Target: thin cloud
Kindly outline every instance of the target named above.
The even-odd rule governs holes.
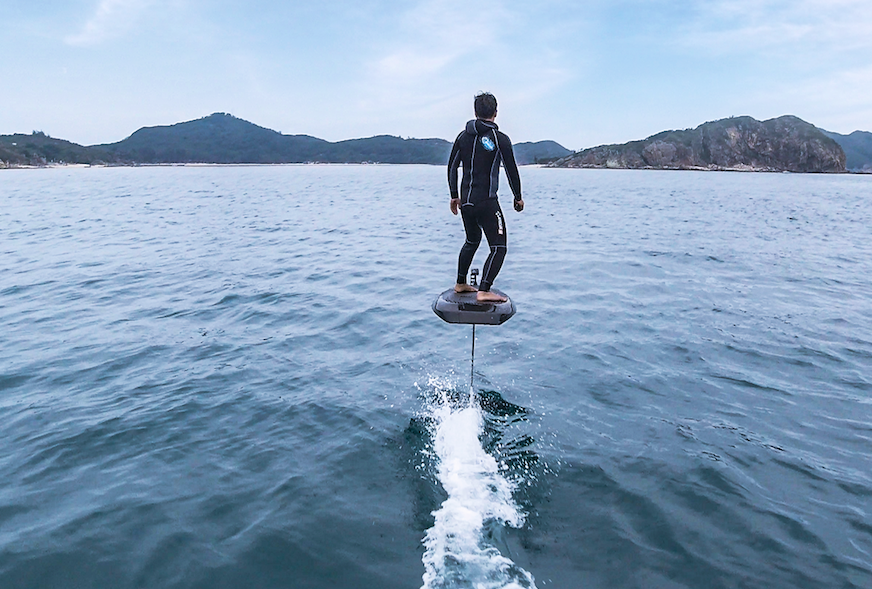
[[[466,85],[459,80],[468,73],[469,65],[487,60],[500,41],[497,35],[497,27],[506,14],[494,0],[484,0],[465,9],[466,18],[458,18],[455,6],[447,0],[424,0],[413,5],[387,25],[391,31],[387,37],[375,45],[380,49],[365,67],[363,77],[359,82],[356,105],[359,118],[379,120],[389,117],[393,123],[406,128],[421,128],[420,121],[450,120],[451,105],[456,103],[458,90]],[[490,14],[490,19],[479,18],[479,14]]]
[[[497,43],[495,28],[500,12],[499,6],[489,1],[479,2],[476,8],[466,10],[493,14],[489,19],[470,18],[458,19],[451,2],[443,0],[427,0],[418,4],[403,14],[398,23],[398,28],[394,35],[396,41],[392,43],[386,54],[372,63],[371,72],[379,77],[397,80],[436,74],[454,64],[467,55]]]
[[[835,52],[843,52],[872,47],[872,13],[869,9],[868,0],[796,0],[788,2],[781,0],[721,0],[700,4],[696,16],[685,25],[684,43],[722,53],[748,52],[783,47],[789,50],[811,51],[823,48]]]
[[[517,39],[527,39],[538,31],[531,22],[531,16],[542,17],[525,5],[514,6],[493,0],[482,0],[464,8],[459,15],[456,3],[444,0],[423,0],[398,16],[390,36],[382,45],[382,51],[369,62],[357,96],[357,112],[363,117],[389,120],[417,134],[452,135],[459,116],[467,116],[474,93],[483,90],[493,91],[516,109],[554,91],[572,77],[560,54],[544,44],[531,49],[529,43],[519,43]]]
[[[868,122],[860,130],[869,130],[868,121],[872,120],[872,105],[867,97],[872,96],[872,65],[840,71],[835,71],[808,81],[800,87],[811,114],[814,118],[814,123],[830,130],[847,133],[856,130],[861,121]]]
[[[118,37],[127,32],[154,2],[154,0],[101,0],[94,13],[78,33],[66,37],[65,42],[70,45],[77,46],[93,46]]]

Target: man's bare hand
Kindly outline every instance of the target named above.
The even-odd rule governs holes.
[[[524,207],[524,203],[523,199],[518,199],[520,200],[514,200],[514,209],[518,212],[519,212],[523,211]]]
[[[456,215],[458,214],[458,210],[460,205],[460,199],[458,198],[452,198],[450,201],[450,209],[453,214]]]

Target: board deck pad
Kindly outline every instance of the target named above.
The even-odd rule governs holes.
[[[504,293],[496,289],[490,291],[503,296],[508,300],[501,303],[481,303],[477,301],[475,292],[456,293],[452,287],[439,295],[432,305],[433,311],[446,322],[458,324],[480,324],[499,325],[505,322],[515,314],[516,310],[512,300]]]

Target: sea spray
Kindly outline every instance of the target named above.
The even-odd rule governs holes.
[[[435,459],[437,477],[448,497],[433,514],[435,522],[424,537],[424,589],[472,588],[476,589],[521,588],[535,588],[532,575],[517,565],[488,541],[486,530],[492,524],[521,527],[526,518],[513,499],[514,483],[501,474],[500,463],[482,448],[480,440],[484,425],[482,410],[474,399],[458,402],[455,394],[437,380],[431,379],[430,386],[434,389],[436,399],[429,409],[432,427],[432,453]]]

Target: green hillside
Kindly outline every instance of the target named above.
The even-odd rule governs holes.
[[[24,134],[0,135],[0,167],[7,166],[42,166],[53,163],[64,164],[93,164],[114,161],[114,156],[106,150],[95,147],[86,147],[67,141],[53,138],[41,132],[35,132],[29,135]]]
[[[843,149],[846,155],[846,166],[849,171],[859,172],[872,173],[872,133],[865,131],[855,131],[848,135],[843,135],[826,131],[822,131],[829,137],[836,141]]]

